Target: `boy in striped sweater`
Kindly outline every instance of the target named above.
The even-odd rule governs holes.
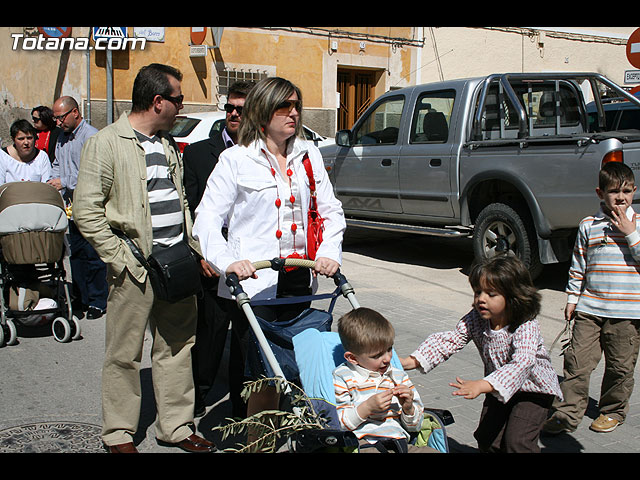
[[[391,366],[392,348],[395,336],[393,327],[387,319],[376,311],[366,308],[358,308],[347,313],[339,319],[338,332],[344,349],[346,362],[338,366],[333,373],[333,378],[336,397],[336,406],[341,425],[346,430],[352,431],[360,441],[360,452],[371,453],[388,449],[396,451],[434,451],[429,447],[415,447],[408,445],[409,431],[420,432],[423,419],[423,406],[417,391],[406,373],[402,369]],[[362,448],[371,445],[379,448]]]
[[[568,300],[565,310],[565,320],[575,319],[571,341],[564,355],[564,378],[561,385],[564,401],[556,401],[552,408],[552,415],[543,428],[544,432],[551,434],[575,431],[582,419],[588,403],[589,378],[604,352],[605,364],[599,406],[600,416],[591,424],[590,429],[597,432],[610,432],[623,423],[629,408],[629,400],[634,384],[634,373],[640,341],[640,215],[636,214],[631,205],[636,188],[632,170],[624,163],[608,163],[600,170],[597,194],[601,201],[601,207],[597,215],[586,217],[580,224],[573,255],[567,288]]]

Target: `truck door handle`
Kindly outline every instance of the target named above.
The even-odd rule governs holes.
[[[381,164],[383,166],[390,166],[392,163],[391,159],[386,158],[388,159],[382,159]]]
[[[435,159],[431,159],[429,163],[431,167],[437,167],[441,166],[442,162],[442,160],[437,158],[433,158]]]

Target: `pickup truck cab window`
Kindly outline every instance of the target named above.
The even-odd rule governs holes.
[[[449,130],[455,97],[455,90],[447,90],[445,91],[427,92],[423,94],[418,98],[414,112],[410,134],[410,143],[422,144],[425,143],[443,143],[447,142],[449,134]]]
[[[397,143],[400,124],[404,103],[404,96],[398,96],[389,98],[377,105],[359,125],[354,133],[354,145],[373,145],[377,144],[388,145],[393,145]]]

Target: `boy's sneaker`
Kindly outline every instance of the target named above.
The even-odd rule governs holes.
[[[576,429],[568,426],[562,421],[554,417],[550,417],[543,425],[542,430],[545,434],[556,435],[563,433],[573,433]]]
[[[590,429],[596,432],[605,433],[613,431],[621,422],[615,419],[613,419],[603,414],[602,414],[595,420],[594,420],[590,426]]]

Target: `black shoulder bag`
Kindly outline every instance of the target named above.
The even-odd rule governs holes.
[[[170,247],[159,248],[146,259],[133,241],[121,232],[114,229],[114,233],[124,240],[128,245],[136,258],[147,270],[155,297],[170,303],[175,303],[188,297],[200,293],[202,288],[200,270],[196,256],[187,242],[183,240]]]

